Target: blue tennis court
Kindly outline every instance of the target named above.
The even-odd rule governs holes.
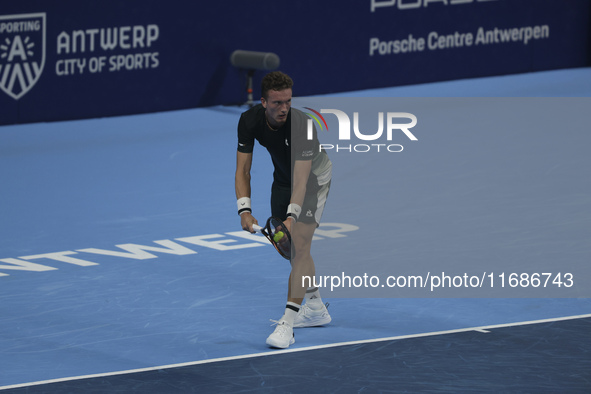
[[[0,313],[0,390],[19,392],[304,392],[591,392],[591,302],[584,292],[566,297],[371,297],[352,292],[332,297],[324,292],[334,322],[325,327],[296,329],[296,343],[283,352],[265,346],[271,322],[283,313],[288,266],[261,237],[242,232],[235,210],[234,180],[237,120],[244,107],[220,106],[122,117],[0,127]],[[334,268],[347,257],[349,266],[365,265],[365,256],[402,265],[420,264],[420,260],[437,259],[448,265],[452,256],[484,264],[552,264],[583,263],[591,258],[591,184],[587,175],[590,166],[588,118],[550,134],[539,134],[528,149],[515,148],[495,157],[502,144],[476,132],[467,143],[479,145],[479,155],[463,156],[430,147],[424,160],[400,161],[392,165],[392,179],[361,171],[354,163],[335,153],[333,186],[316,243],[318,270]],[[591,91],[591,69],[584,68],[345,93],[339,97],[575,98],[585,106]],[[269,214],[270,160],[258,149],[253,170],[253,210],[261,219]],[[395,246],[376,255],[367,232],[387,195],[398,204],[387,234]],[[430,138],[422,135],[406,157],[420,157],[421,143]],[[411,247],[420,234],[436,240],[419,248]],[[360,188],[347,182],[351,178],[364,180]],[[359,202],[375,202],[365,213]],[[478,232],[485,221],[492,224],[490,230]],[[461,207],[452,193],[461,190]],[[458,238],[463,248],[451,243]]]

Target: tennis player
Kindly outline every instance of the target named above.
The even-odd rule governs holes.
[[[320,151],[315,129],[313,139],[307,139],[307,115],[291,106],[293,80],[287,75],[276,70],[263,77],[261,88],[261,103],[242,113],[238,125],[238,142],[235,181],[235,187],[238,209],[243,229],[254,233],[252,226],[259,223],[252,214],[250,174],[255,140],[268,150],[274,167],[271,195],[271,214],[283,220],[287,229],[291,232],[294,251],[291,261],[291,271],[288,285],[286,309],[283,315],[278,321],[274,331],[265,341],[271,347],[286,348],[295,342],[293,328],[317,326],[330,323],[331,318],[320,296],[318,288],[305,288],[301,277],[315,275],[315,265],[310,253],[312,238],[321,218],[330,186],[332,165],[325,151]]]

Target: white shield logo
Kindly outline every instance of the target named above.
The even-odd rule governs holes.
[[[41,76],[45,62],[46,32],[46,13],[40,13],[0,16],[0,89],[17,101],[34,86]]]

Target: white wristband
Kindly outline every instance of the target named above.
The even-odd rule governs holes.
[[[290,204],[289,205],[287,211],[287,217],[291,217],[293,219],[297,221],[300,215],[302,208],[298,204],[292,203]]]
[[[251,205],[251,199],[248,197],[242,197],[237,200],[237,204],[238,212],[239,215],[246,212],[252,212]]]

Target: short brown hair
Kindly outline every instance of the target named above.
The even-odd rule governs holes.
[[[264,76],[262,80],[261,87],[261,93],[263,98],[267,99],[269,90],[279,91],[287,89],[291,89],[293,85],[293,81],[288,75],[283,73],[279,71],[273,71]]]

